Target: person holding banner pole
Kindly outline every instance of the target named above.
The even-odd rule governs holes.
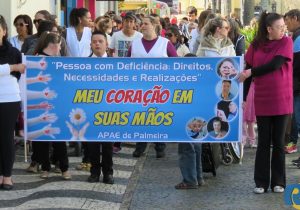
[[[145,16],[142,21],[141,29],[143,36],[141,39],[137,39],[133,40],[131,45],[128,51],[128,57],[177,57],[177,53],[175,48],[173,44],[167,39],[158,35],[158,29],[160,28],[160,24],[154,17],[150,16]],[[147,142],[139,142],[136,144],[136,148],[133,153],[133,157],[139,157],[144,154],[144,152],[147,146]],[[166,143],[155,143],[156,157],[161,158],[165,156],[165,151]]]
[[[20,112],[21,105],[20,88],[19,90],[18,80],[22,72],[23,74],[25,70],[25,65],[21,64],[22,60],[21,53],[9,43],[7,39],[8,33],[7,25],[6,21],[2,15],[0,15],[0,84],[0,144],[0,187],[6,190],[10,190],[13,188],[12,175],[12,170],[14,162],[15,157],[14,138],[14,132],[16,124],[17,119]]]
[[[35,49],[35,54],[41,56],[59,56],[61,47],[61,36],[56,33],[47,31],[42,33],[41,37],[39,40]],[[71,176],[68,171],[69,163],[68,159],[67,152],[66,142],[52,142],[53,149],[54,149],[53,153],[54,153],[57,161],[59,161],[59,167],[62,173],[62,178],[65,180],[70,180]],[[38,158],[41,163],[42,172],[40,176],[41,178],[46,179],[48,178],[50,169],[51,169],[49,154],[49,150],[50,142],[39,142],[39,148],[38,154],[39,158]]]
[[[266,193],[269,187],[274,193],[283,193],[286,185],[285,160],[284,139],[289,117],[293,110],[293,42],[291,38],[285,35],[285,25],[283,17],[276,13],[267,13],[266,11],[261,14],[259,22],[258,31],[245,56],[246,66],[246,70],[240,73],[239,78],[240,82],[245,82],[244,85],[246,95],[252,81],[254,82],[254,95],[255,113],[257,121],[258,133],[258,142],[255,161],[254,178],[255,184],[254,193],[259,194]],[[273,146],[271,155],[271,143]]]
[[[110,184],[114,184],[113,173],[113,142],[90,142],[87,144],[88,148],[91,165],[90,171],[91,175],[89,176],[87,181],[92,183],[100,181],[99,180],[102,168],[103,178],[103,183]],[[92,34],[91,43],[92,54],[88,57],[96,57],[102,59],[108,57],[106,51],[108,44],[106,34],[102,32],[97,31]],[[103,158],[100,163],[100,153]],[[100,146],[101,147],[102,154],[100,151]]]

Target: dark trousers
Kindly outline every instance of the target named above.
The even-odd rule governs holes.
[[[140,152],[144,152],[147,146],[147,142],[137,142],[136,145],[136,150]],[[165,150],[166,146],[166,144],[165,143],[157,142],[155,144],[155,149],[157,152],[161,152]]]
[[[10,177],[12,173],[12,170],[15,157],[14,136],[14,132],[16,124],[17,119],[20,112],[20,102],[9,102],[7,103],[0,103],[0,176]]]
[[[258,145],[256,153],[254,177],[255,183],[257,187],[263,187],[266,191],[269,187],[270,183],[270,178],[271,180],[271,190],[275,186],[279,186],[286,187],[285,161],[284,140],[286,128],[288,123],[289,115],[279,115],[277,116],[257,116],[258,136]],[[271,160],[270,159],[270,148],[271,142],[273,146]],[[271,177],[270,176],[270,169],[271,171]]]
[[[53,156],[54,154],[56,160],[59,161],[59,166],[62,172],[64,172],[68,170],[69,164],[67,153],[67,149],[66,142],[51,142],[53,147]],[[41,167],[43,171],[50,171],[51,167],[49,153],[50,146],[50,142],[38,142],[39,147],[37,152],[39,162],[41,163]]]
[[[90,163],[90,154],[88,144],[87,142],[81,142],[81,147],[83,148],[81,148],[83,152],[82,163]]]
[[[90,171],[91,175],[93,175],[100,176],[101,172],[101,168],[104,176],[109,175],[113,175],[113,158],[112,160],[113,152],[113,143],[111,142],[88,142],[87,145],[88,145],[88,149],[90,153],[89,155],[91,163],[91,167]],[[102,155],[100,155],[100,147],[102,150]],[[101,161],[100,160],[100,156],[102,156]]]

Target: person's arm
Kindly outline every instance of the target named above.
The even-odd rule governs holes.
[[[168,57],[178,57],[175,46],[169,41],[168,40],[167,49],[167,53]]]
[[[257,67],[253,67],[251,70],[251,74],[253,77],[262,76],[272,72],[280,68],[280,67],[289,59],[280,55],[276,55],[271,61],[263,65]]]
[[[249,91],[250,87],[253,77],[251,76],[245,80],[243,84],[243,101],[245,102]],[[247,62],[246,65],[246,69],[250,69],[251,67]]]
[[[300,79],[300,51],[295,53],[294,52],[293,67],[293,76],[298,78],[299,81]]]
[[[235,52],[236,50],[236,56],[240,56],[244,54],[245,54],[245,40],[243,36],[240,36],[238,40],[237,39],[236,47]]]

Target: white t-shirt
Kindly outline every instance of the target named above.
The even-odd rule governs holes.
[[[115,32],[112,37],[111,40],[111,42],[109,46],[110,49],[114,49],[115,50],[114,57],[126,57],[130,46],[132,41],[136,39],[141,39],[143,36],[141,32],[135,31],[133,35],[130,37],[126,36],[123,32],[122,29],[121,31]]]
[[[19,84],[18,86],[17,78],[11,75],[10,74],[10,66],[7,64],[2,64],[4,65],[0,65],[0,103],[7,102],[14,102],[19,101],[21,100],[20,93]]]
[[[91,41],[91,37],[92,33],[90,28],[86,27],[84,27],[83,33],[80,41],[77,40],[77,37],[76,32],[74,27],[69,27],[71,28],[67,28],[67,35],[66,39],[67,45],[67,56],[72,57],[88,57],[91,53],[91,49],[90,45]]]

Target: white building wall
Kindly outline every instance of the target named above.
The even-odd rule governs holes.
[[[9,30],[8,31],[10,36],[12,36],[16,35],[16,31],[14,26],[13,25],[13,21],[16,16],[22,14],[26,14],[30,16],[33,20],[36,12],[40,10],[47,10],[52,14],[56,14],[56,5],[55,7],[56,0],[0,0],[0,14],[4,16],[7,22]],[[34,34],[36,31],[34,26],[34,28]]]

